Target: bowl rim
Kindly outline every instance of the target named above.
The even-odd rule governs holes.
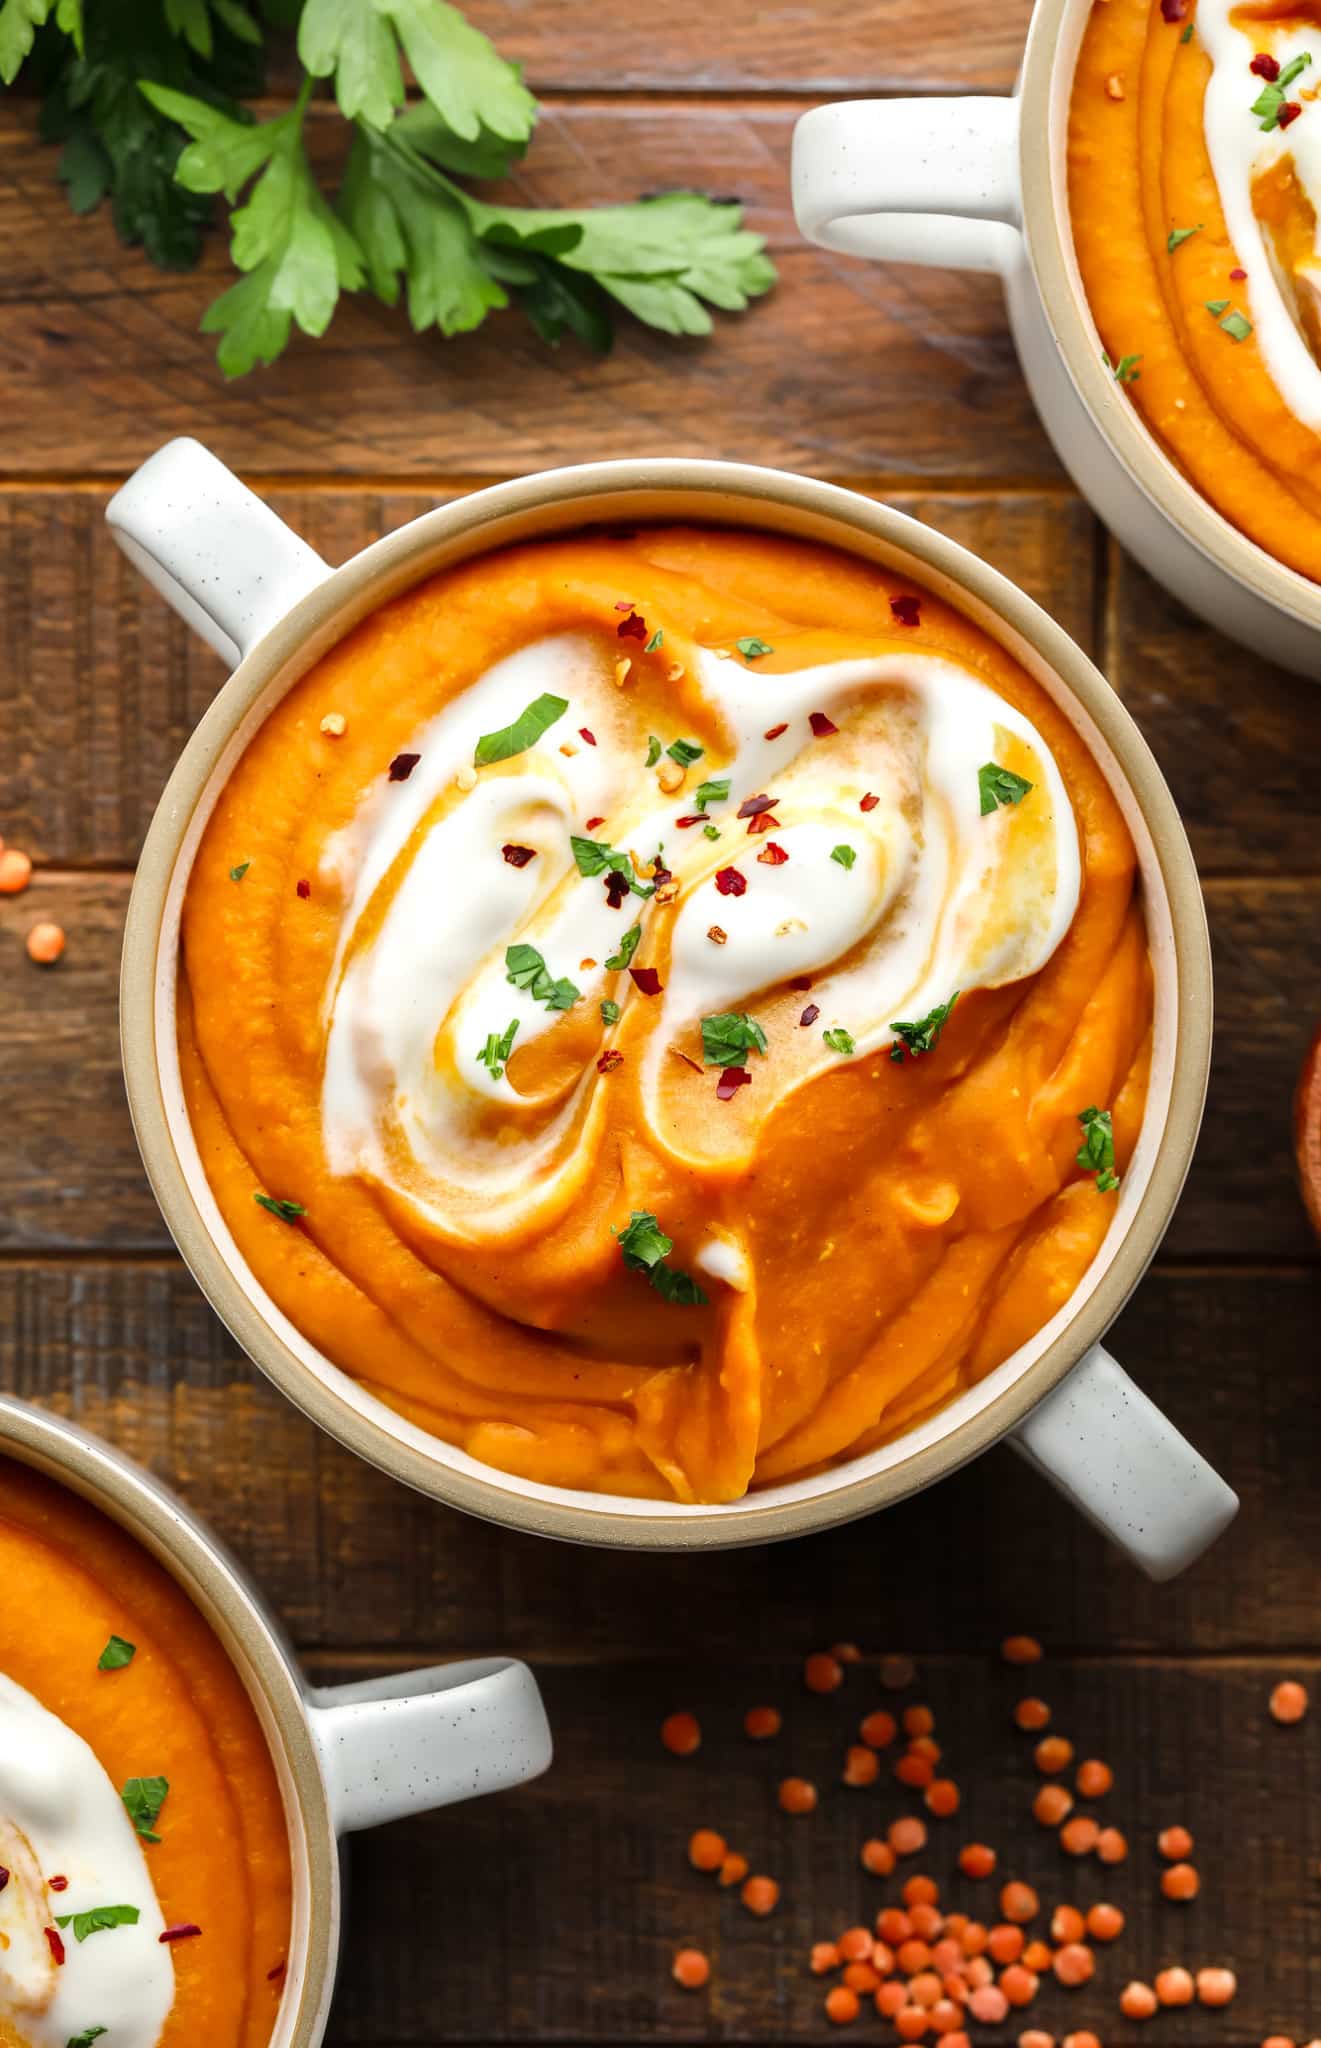
[[[292,1838],[296,1815],[302,1841],[289,1843],[294,1863],[294,1903],[285,1999],[292,1987],[296,2001],[287,2012],[282,1999],[272,2048],[315,2048],[325,2029],[337,1968],[341,1907],[339,1866],[332,1815],[306,1705],[304,1682],[278,1627],[242,1568],[210,1530],[149,1473],[75,1423],[0,1392],[0,1452],[75,1493],[118,1525],[169,1573],[212,1630],[252,1700],[279,1775],[287,1825]],[[304,1922],[300,1938],[300,1860],[306,1875]]]
[[[1211,565],[1305,627],[1321,632],[1321,585],[1279,561],[1241,531],[1185,476],[1102,363],[1102,349],[1079,274],[1068,213],[1067,180],[1058,176],[1059,151],[1067,151],[1067,119],[1077,52],[1062,78],[1069,32],[1088,9],[1089,0],[1035,0],[1019,77],[1019,177],[1024,245],[1045,317],[1075,389],[1098,433],[1157,510]]]
[[[243,1350],[304,1413],[368,1462],[434,1499],[511,1528],[579,1542],[651,1550],[739,1547],[804,1534],[868,1514],[950,1473],[1008,1433],[1060,1382],[1118,1315],[1156,1250],[1186,1176],[1200,1123],[1209,1067],[1212,1020],[1210,942],[1196,866],[1174,800],[1138,727],[1093,663],[1042,607],[970,551],[908,515],[839,486],[743,463],[662,457],[594,462],[490,486],[432,510],[357,554],[295,605],[240,663],[186,743],[152,820],[130,898],[121,972],[121,1048],[131,1117],[149,1179],[176,1245],[208,1300]],[[169,1129],[156,1044],[156,991],[169,892],[180,852],[218,760],[253,703],[287,670],[286,688],[361,618],[443,565],[436,559],[450,543],[466,558],[515,539],[602,522],[659,521],[671,499],[670,518],[702,519],[691,501],[707,504],[709,522],[800,534],[874,560],[887,552],[909,558],[917,578],[952,583],[962,599],[1029,647],[1098,728],[1145,821],[1169,908],[1177,997],[1169,1107],[1146,1185],[1105,1269],[1066,1326],[988,1407],[883,1471],[849,1478],[801,1500],[667,1516],[613,1511],[609,1494],[590,1507],[522,1494],[511,1475],[463,1472],[403,1441],[356,1407],[290,1349],[252,1300],[201,1216]]]

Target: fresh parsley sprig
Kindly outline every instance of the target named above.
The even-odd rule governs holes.
[[[890,1048],[891,1061],[902,1062],[906,1050],[911,1058],[934,1052],[944,1027],[962,991],[956,990],[946,1003],[935,1005],[922,1019],[915,1022],[892,1022],[890,1028],[896,1034],[896,1043]]]
[[[553,1011],[568,1011],[580,998],[581,990],[567,978],[552,978],[539,950],[527,943],[516,943],[505,949],[506,980],[516,987],[528,991],[534,999]],[[498,1043],[502,1048],[507,1037],[512,1047],[512,1036],[507,1032]],[[486,1064],[486,1048],[480,1056]]]
[[[1116,1171],[1111,1112],[1092,1105],[1077,1116],[1084,1133],[1084,1141],[1076,1156],[1076,1163],[1095,1176],[1098,1192],[1113,1192],[1118,1187],[1120,1177]]]
[[[746,1013],[719,1013],[700,1019],[704,1064],[729,1068],[743,1065],[746,1055],[754,1050],[765,1057],[768,1050],[768,1042],[763,1028],[757,1019]]]
[[[629,1223],[616,1233],[625,1265],[631,1270],[644,1271],[654,1289],[673,1305],[698,1306],[707,1304],[709,1297],[691,1275],[666,1263],[674,1242],[661,1228],[653,1211],[631,1212]]]

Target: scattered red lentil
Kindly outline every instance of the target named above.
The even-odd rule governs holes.
[[[1041,1661],[1044,1653],[1040,1641],[1028,1635],[1010,1635],[1002,1641],[1000,1653],[1004,1662],[1017,1666],[1031,1665]]]
[[[925,1846],[928,1836],[926,1825],[917,1816],[904,1816],[891,1823],[888,1832],[888,1840],[897,1855],[903,1856],[916,1853]]]
[[[1028,1696],[1018,1702],[1014,1709],[1014,1721],[1021,1730],[1034,1732],[1046,1728],[1050,1719],[1050,1708],[1044,1700],[1034,1696]]]
[[[1060,2048],[1102,2048],[1099,2038],[1092,2032],[1085,2030],[1081,2030],[1066,2035]]]
[[[1092,1949],[1082,1942],[1070,1942],[1063,1945],[1055,1954],[1052,1967],[1059,1982],[1070,1988],[1075,1988],[1088,1982],[1094,1974],[1095,1961]]]
[[[1195,1982],[1198,2000],[1208,2007],[1222,2007],[1231,2002],[1237,1991],[1237,1981],[1233,1970],[1221,1967],[1203,1967],[1196,1972]]]
[[[923,1801],[932,1814],[941,1818],[950,1817],[957,1812],[961,1802],[959,1788],[952,1779],[934,1779],[927,1787]]]
[[[1157,1974],[1155,1981],[1155,1994],[1161,2004],[1167,2006],[1184,2006],[1191,2003],[1194,1995],[1194,1983],[1191,1973],[1183,1966],[1173,1966],[1164,1969]]]
[[[865,1927],[859,1925],[847,1929],[838,1939],[837,1945],[841,1959],[846,1962],[870,1959],[873,1953],[874,1941],[872,1933]]]
[[[725,1838],[713,1830],[704,1828],[693,1832],[688,1845],[688,1859],[693,1868],[705,1872],[719,1871],[728,1852]]]
[[[1090,1854],[1096,1849],[1101,1832],[1096,1821],[1089,1816],[1077,1815],[1064,1822],[1059,1834],[1060,1846],[1070,1855],[1081,1856]]]
[[[1116,1864],[1126,1860],[1128,1853],[1128,1842],[1122,1831],[1112,1826],[1101,1830],[1096,1846],[1096,1853],[1101,1862],[1108,1864]]]
[[[897,1908],[883,1908],[877,1915],[875,1924],[877,1934],[888,1944],[896,1948],[913,1935],[912,1923],[907,1913]]]
[[[1018,2048],[1056,2048],[1054,2037],[1047,2032],[1037,2029],[1026,2029],[1018,2037]]]
[[[741,1883],[748,1876],[749,1866],[746,1856],[736,1853],[728,1853],[723,1860],[718,1873],[718,1882],[721,1887],[728,1888]]]
[[[875,2004],[877,2012],[883,2017],[892,2017],[908,2003],[906,1987],[897,1980],[891,1980],[882,1984],[875,1995]]]
[[[986,2024],[997,2025],[1002,2024],[1009,2010],[1009,2000],[1003,1989],[993,1983],[976,1987],[969,1999],[969,2008],[975,2018]]]
[[[1269,1708],[1272,1717],[1279,1723],[1289,1725],[1301,1721],[1308,1709],[1308,1692],[1300,1682],[1286,1680],[1277,1684],[1270,1695]]]
[[[1119,1908],[1107,1902],[1098,1902],[1089,1909],[1086,1918],[1086,1931],[1093,1939],[1108,1942],[1118,1938],[1125,1924],[1125,1916]]]
[[[894,2014],[894,2026],[901,2040],[912,2042],[919,2040],[929,2031],[929,2020],[924,2009],[914,2004],[905,2004]]]
[[[1058,1943],[1076,1942],[1083,1938],[1086,1924],[1083,1915],[1076,1907],[1066,1904],[1056,1908],[1051,1918],[1050,1929],[1052,1939]]]
[[[1176,1825],[1164,1829],[1157,1838],[1157,1844],[1160,1855],[1170,1861],[1183,1861],[1190,1855],[1194,1846],[1194,1839],[1191,1833],[1184,1827]]]
[[[1038,1822],[1046,1826],[1057,1826],[1071,1811],[1074,1803],[1072,1795],[1060,1784],[1046,1784],[1039,1789],[1034,1799],[1032,1811]]]
[[[888,1843],[878,1838],[871,1838],[863,1843],[860,1853],[860,1860],[864,1869],[873,1875],[882,1876],[889,1875],[895,1867],[895,1853]]]
[[[1130,2019],[1142,2020],[1151,2018],[1157,2009],[1157,1996],[1150,1986],[1142,1982],[1134,1980],[1129,1983],[1120,1994],[1119,2007],[1124,2016]]]
[[[862,1742],[872,1749],[882,1749],[888,1747],[895,1739],[897,1732],[897,1724],[893,1716],[884,1710],[875,1710],[864,1717],[859,1727],[859,1735]]]
[[[818,1652],[808,1657],[805,1661],[803,1675],[807,1689],[818,1694],[826,1694],[838,1689],[844,1678],[843,1667],[837,1658],[829,1652]]]
[[[826,1974],[839,1967],[841,1959],[838,1945],[832,1942],[820,1941],[813,1944],[810,1959],[810,1967],[813,1973],[819,1975]]]
[[[1020,1926],[1009,1923],[1003,1923],[990,1930],[987,1943],[987,1953],[993,1962],[1002,1966],[1011,1964],[1021,1957],[1026,1939]]]
[[[935,1768],[931,1759],[916,1749],[910,1749],[896,1760],[894,1767],[894,1776],[902,1783],[914,1789],[924,1789],[934,1780]]]
[[[1025,1967],[1039,1976],[1052,1966],[1053,1952],[1047,1943],[1038,1938],[1027,1943],[1023,1950],[1020,1960]]]
[[[779,1899],[780,1887],[774,1879],[763,1875],[748,1876],[742,1887],[740,1895],[743,1905],[751,1912],[759,1917],[765,1917],[773,1911]]]
[[[857,1961],[846,1965],[843,1974],[843,1983],[856,1993],[868,1995],[873,1994],[879,1987],[882,1979],[877,1969],[868,1961]]]
[[[997,1861],[996,1852],[989,1845],[974,1842],[968,1844],[960,1851],[959,1865],[964,1875],[974,1879],[984,1879],[993,1874]]]
[[[934,1731],[935,1721],[934,1713],[928,1706],[916,1704],[903,1709],[902,1722],[905,1733],[912,1737],[929,1736]]]
[[[847,1750],[841,1782],[852,1787],[863,1787],[873,1784],[879,1776],[880,1766],[876,1751],[864,1745],[851,1745]]]
[[[893,1654],[883,1657],[880,1668],[880,1683],[888,1690],[903,1690],[916,1681],[916,1668],[912,1659],[904,1655]]]
[[[841,1664],[855,1664],[862,1661],[862,1652],[858,1645],[852,1642],[844,1641],[831,1646],[830,1654]]]
[[[1039,1771],[1046,1775],[1055,1775],[1067,1768],[1073,1757],[1073,1745],[1066,1738],[1059,1736],[1046,1736],[1035,1746],[1034,1759]]]
[[[847,2024],[857,2020],[860,2010],[860,2004],[856,1992],[844,1985],[836,1985],[828,1992],[824,2002],[824,2009],[828,2018],[835,2024]]]
[[[1001,1910],[1006,1920],[1021,1923],[1025,1923],[1035,1918],[1040,1909],[1040,1902],[1035,1889],[1020,1881],[1011,1881],[1002,1888],[1000,1899]]]
[[[695,1716],[688,1712],[677,1712],[667,1717],[661,1725],[660,1738],[665,1748],[676,1756],[686,1756],[695,1753],[701,1744],[701,1732],[700,1725]]]
[[[1002,1971],[998,1981],[999,1987],[1011,2006],[1021,2008],[1031,2003],[1036,1996],[1039,1988],[1039,1977],[1020,1962],[1009,1966]]]
[[[932,1878],[924,1874],[917,1873],[906,1879],[902,1889],[902,1895],[905,1906],[911,1908],[918,1906],[935,1906],[939,1899],[939,1887]]]
[[[795,1776],[782,1780],[778,1790],[778,1804],[785,1813],[795,1815],[805,1815],[814,1811],[818,1803],[817,1788],[809,1781]]]
[[[1088,1759],[1079,1765],[1075,1781],[1079,1795],[1089,1799],[1101,1797],[1110,1791],[1113,1785],[1113,1773],[1109,1766],[1099,1759]]]
[[[782,1716],[779,1710],[772,1706],[755,1706],[746,1711],[743,1724],[745,1735],[754,1740],[765,1740],[773,1737],[780,1732],[782,1725]]]
[[[684,1988],[690,1990],[700,1989],[706,1985],[710,1976],[710,1963],[708,1957],[701,1951],[695,1948],[684,1948],[676,1952],[672,1967],[672,1977]]]
[[[1195,1867],[1186,1861],[1169,1866],[1161,1875],[1161,1889],[1164,1896],[1171,1901],[1188,1902],[1195,1898],[1200,1890],[1200,1877]]]
[[[7,847],[0,851],[0,894],[16,894],[22,892],[29,884],[32,871],[32,861],[26,853],[16,848]]]
[[[25,945],[28,956],[36,965],[53,965],[63,954],[66,944],[66,935],[61,926],[52,921],[40,921],[31,928],[26,937]]]

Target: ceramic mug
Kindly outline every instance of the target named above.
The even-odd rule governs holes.
[[[552,1759],[550,1734],[536,1682],[525,1665],[506,1658],[439,1666],[331,1688],[308,1687],[276,1622],[237,1565],[207,1529],[145,1472],[78,1428],[10,1397],[0,1396],[0,1457],[12,1458],[71,1489],[125,1529],[168,1571],[208,1622],[245,1685],[268,1742],[280,1784],[288,1829],[294,1891],[287,1977],[269,2048],[316,2048],[327,2029],[344,1916],[338,1842],[346,1833],[518,1784],[541,1774]]]
[[[830,249],[864,257],[999,274],[1025,379],[1056,453],[1083,495],[1136,559],[1193,611],[1264,658],[1321,679],[1321,586],[1275,560],[1215,510],[1158,444],[1103,362],[1103,345],[1086,300],[1071,240],[1065,151],[1073,75],[1092,0],[1037,0],[1015,95],[839,102],[802,116],[794,133],[792,178],[795,213],[804,235]]]
[[[352,1449],[431,1496],[512,1526],[585,1542],[665,1550],[750,1544],[815,1530],[871,1511],[918,1490],[1006,1435],[1151,1575],[1165,1578],[1185,1567],[1232,1519],[1237,1499],[1099,1345],[1155,1251],[1188,1169],[1204,1099],[1211,1035],[1211,978],[1206,920],[1193,859],[1170,794],[1134,723],[1092,664],[1040,607],[968,552],[914,520],[838,487],[740,464],[674,459],[596,463],[498,485],[426,514],[334,571],[195,441],[165,446],[118,492],[107,513],[118,540],[159,589],[236,668],[188,742],[150,827],[129,908],[121,985],[121,1038],[129,1101],[145,1164],[171,1232],[205,1293],[244,1349],[301,1408]],[[181,903],[198,840],[224,780],[271,706],[335,642],[379,605],[441,569],[499,546],[601,523],[632,525],[649,519],[716,522],[828,543],[911,577],[968,613],[1039,679],[1082,735],[1113,786],[1139,850],[1156,984],[1156,1046],[1144,1125],[1104,1245],[1068,1303],[1017,1354],[934,1416],[868,1455],[725,1505],[694,1505],[576,1492],[502,1473],[409,1423],[328,1361],[276,1308],[243,1262],[206,1182],[184,1105],[176,1043],[175,1006]]]

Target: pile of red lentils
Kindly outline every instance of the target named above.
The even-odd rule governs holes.
[[[915,1867],[901,1880],[900,1902],[881,1906],[871,1927],[860,1923],[814,1941],[803,1958],[805,1976],[832,1980],[822,2002],[826,2020],[846,2027],[873,2010],[902,2042],[937,2041],[941,2048],[971,2048],[971,2026],[1002,2028],[1011,2015],[1026,2012],[1049,1983],[1076,1990],[1094,1977],[1098,1949],[1120,1941],[1127,1921],[1120,1904],[1100,1901],[1084,1912],[1068,1902],[1045,1907],[1036,1888],[1001,1871],[1001,1853],[987,1842],[969,1841],[958,1851],[958,1870],[970,1882],[994,1884],[997,1915],[943,1910],[937,1880]],[[1093,1857],[1117,1870],[1129,1860],[1129,1841],[1120,1828],[1074,1806],[1103,1801],[1113,1788],[1114,1772],[1100,1757],[1076,1760],[1073,1742],[1050,1729],[1052,1714],[1046,1699],[1027,1692],[1012,1709],[1015,1727],[1036,1739],[1033,1755],[1042,1782],[1031,1804],[1036,1822],[1057,1832],[1060,1849],[1071,1858]],[[945,1773],[932,1708],[916,1703],[866,1712],[842,1758],[841,1783],[852,1788],[874,1785],[887,1765],[896,1782],[920,1793],[925,1810],[936,1822],[954,1819],[962,1805],[958,1781]],[[1147,2020],[1163,2008],[1228,2006],[1237,1992],[1236,1974],[1222,1963],[1196,1960],[1129,1981],[1118,1994],[1118,2010],[1129,2020]],[[773,1876],[752,1871],[747,1858],[713,1827],[703,1825],[688,1839],[688,1864],[737,1893],[747,1912],[764,1918],[781,1905],[781,1887]],[[929,1844],[928,1821],[910,1812],[859,1844],[861,1869],[877,1879],[897,1877]],[[1200,1890],[1192,1833],[1181,1824],[1164,1828],[1154,1839],[1160,1892],[1170,1902],[1188,1903]],[[808,1656],[802,1674],[809,1693],[836,1694],[862,1653],[850,1643]],[[660,1726],[662,1744],[675,1757],[692,1756],[701,1745],[701,1725],[691,1712],[675,1712]],[[778,1807],[787,1815],[810,1816],[819,1806],[818,1786],[804,1777],[784,1776],[778,1783]],[[672,1976],[683,1988],[697,1992],[711,1980],[710,1958],[699,1947],[681,1947],[673,1957]],[[1307,1690],[1295,1681],[1282,1681],[1270,1694],[1269,1711],[1278,1723],[1297,1723],[1308,1710]],[[782,1733],[782,1714],[774,1705],[754,1705],[744,1714],[743,1733],[752,1742],[769,1743]],[[1026,1669],[1042,1662],[1042,1646],[1031,1636],[1012,1636],[1000,1646],[1005,1664]],[[917,1674],[910,1659],[882,1659],[881,1684],[896,1694],[915,1687]],[[1029,2025],[1017,2034],[1018,2048],[1057,2048],[1056,2035]],[[1059,2048],[1102,2048],[1094,2032],[1065,2032]],[[1273,2035],[1262,2048],[1298,2048],[1287,2036]]]
[[[25,937],[25,948],[28,956],[36,965],[53,966],[65,951],[66,934],[59,925],[49,920],[38,920],[31,925]],[[0,837],[0,895],[19,895],[28,888],[32,876],[33,865],[29,854],[9,845]]]

